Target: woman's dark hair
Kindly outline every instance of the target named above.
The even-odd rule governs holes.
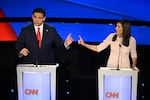
[[[45,18],[46,14],[45,9],[41,8],[35,8],[32,13],[33,15],[36,11],[38,13],[42,13]]]
[[[122,44],[125,46],[128,46],[129,45],[129,41],[131,34],[131,27],[129,26],[131,26],[129,21],[126,19],[122,19],[116,22],[119,23],[122,25],[123,29],[123,34],[122,32],[123,38]],[[117,37],[117,35],[114,35],[113,39],[111,40],[114,41],[115,41]]]

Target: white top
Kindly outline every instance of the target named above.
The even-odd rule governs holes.
[[[122,68],[129,68],[131,67],[130,62],[129,56],[131,53],[131,57],[137,57],[136,46],[136,42],[135,38],[131,36],[129,42],[129,46],[127,47],[123,45],[122,44],[122,38],[117,37],[116,41],[112,41],[113,36],[117,33],[110,33],[112,34],[108,35],[106,39],[101,43],[97,46],[97,48],[98,52],[99,52],[103,50],[110,45],[110,54],[108,59],[107,66],[108,67],[114,68],[118,66],[119,63],[119,67]]]
[[[35,31],[37,34],[38,28],[40,28],[41,38],[43,37],[43,24],[42,24],[39,26],[34,25]]]

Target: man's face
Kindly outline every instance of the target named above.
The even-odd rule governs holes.
[[[39,26],[45,21],[46,17],[42,15],[44,14],[36,12],[32,15],[33,23],[37,26]]]

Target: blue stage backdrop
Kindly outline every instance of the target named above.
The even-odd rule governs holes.
[[[133,21],[143,21],[150,22],[150,13],[148,13],[150,9],[150,1],[148,0],[139,0],[141,1],[133,0],[103,0],[0,0],[0,6],[6,17],[10,18],[21,17],[31,17],[32,11],[35,7],[42,7],[46,9],[47,15],[45,15],[49,18],[77,18],[108,19],[117,20],[122,18],[126,18]],[[61,23],[51,22],[53,23],[48,22],[49,24],[54,25],[57,29],[62,38],[65,39],[67,35],[71,32],[75,41],[79,40],[78,39],[78,35],[81,35],[84,39],[85,41],[92,42],[100,42],[111,32],[115,32],[114,28],[115,29],[114,25],[108,24],[101,24],[81,23]],[[150,34],[150,26],[132,26],[132,31],[133,37],[134,35],[136,39],[138,44],[146,45],[150,45],[150,38],[149,40]],[[11,22],[11,24],[17,35],[19,35],[20,30],[22,26],[29,24],[31,22]]]

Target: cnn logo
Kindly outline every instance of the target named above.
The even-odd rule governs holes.
[[[25,91],[24,91],[26,95],[38,95],[38,89],[25,89]]]
[[[119,98],[119,92],[106,92],[105,95],[106,98]]]

